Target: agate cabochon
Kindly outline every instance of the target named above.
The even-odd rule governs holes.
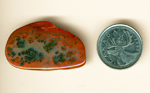
[[[84,65],[86,61],[85,53],[85,49],[84,45],[80,39],[74,35],[69,32],[66,31],[59,28],[58,28],[51,23],[46,21],[39,21],[41,22],[37,22],[26,25],[14,31],[10,36],[8,40],[6,45],[5,52],[6,57],[10,64],[17,68],[35,70],[48,70],[67,69],[79,67]]]

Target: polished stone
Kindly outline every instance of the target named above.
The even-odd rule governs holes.
[[[46,21],[39,21],[41,22],[37,22],[26,25],[14,31],[10,36],[8,40],[6,45],[5,52],[6,57],[10,64],[17,68],[35,70],[48,70],[67,69],[79,67],[84,65],[86,61],[85,52],[85,48],[81,40],[77,37],[69,32],[66,31],[59,28],[58,28],[51,23]]]

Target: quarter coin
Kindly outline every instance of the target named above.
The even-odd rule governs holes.
[[[97,48],[98,54],[102,61],[108,66],[112,68],[119,69],[124,69],[129,67],[136,63],[140,57],[142,52],[143,46],[142,40],[138,32],[133,28],[127,25],[121,24],[118,24],[110,26],[103,31],[99,37],[97,43]]]

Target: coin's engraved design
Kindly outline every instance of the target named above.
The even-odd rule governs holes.
[[[113,26],[108,29],[104,30],[102,34],[99,38],[98,43],[98,47],[97,47],[99,55],[104,62],[106,64],[111,67],[119,69],[121,69],[129,67],[135,63],[137,63],[136,62],[140,56],[142,51],[142,41],[138,33],[132,28],[126,25],[116,25],[114,26]],[[100,42],[102,41],[103,43]],[[105,45],[104,43],[105,40]]]
[[[105,51],[105,47],[102,47],[102,51]]]
[[[110,36],[110,34],[107,34],[108,39]]]
[[[124,50],[125,48],[130,46],[134,44],[134,42],[132,42],[132,39],[133,35],[132,35],[127,31],[122,31],[124,32],[120,35],[121,34],[117,34],[120,36],[117,38],[116,37],[116,41],[111,41],[115,39],[115,37],[113,38],[112,36],[112,40],[109,41],[113,42],[113,45],[107,48],[107,53],[116,57],[117,62],[119,66],[126,65],[126,62],[123,61],[123,57],[122,59],[121,56],[123,53],[124,52],[126,52]],[[122,34],[125,34],[127,38],[127,43],[124,41],[124,35]],[[136,51],[135,53],[131,53],[128,55],[132,56],[136,55]],[[116,43],[120,44],[120,46],[116,44]],[[125,45],[122,43],[126,43]]]
[[[103,40],[103,43],[106,43],[106,40]]]
[[[104,57],[108,57],[107,53],[105,51],[104,53]]]
[[[138,39],[133,39],[136,41]]]
[[[138,42],[135,43],[138,44]]]
[[[113,61],[111,58],[109,62],[112,63]]]

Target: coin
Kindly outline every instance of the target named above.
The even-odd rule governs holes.
[[[137,31],[133,28],[127,25],[121,24],[118,24],[110,26],[103,31],[99,37],[97,43],[97,48],[98,54],[102,61],[108,66],[112,68],[119,69],[124,69],[129,67],[133,65],[137,62],[141,55],[143,47],[142,39],[141,38]]]

